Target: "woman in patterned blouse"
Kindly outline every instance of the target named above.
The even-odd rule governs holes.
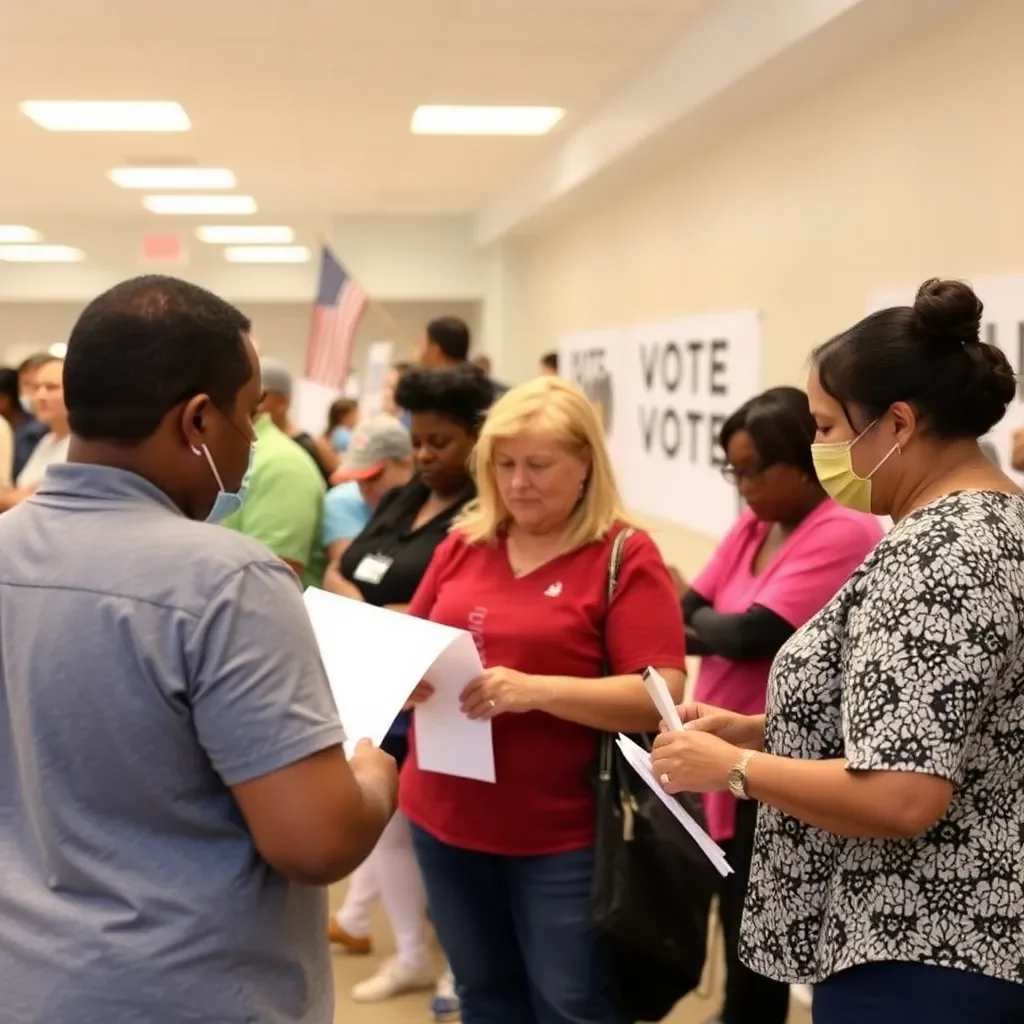
[[[752,969],[778,980],[815,984],[815,1023],[1019,1024],[1024,1018],[1024,504],[1019,488],[982,454],[977,439],[998,424],[1016,393],[1015,375],[1001,350],[980,341],[981,303],[966,284],[932,280],[921,287],[914,305],[875,313],[815,351],[808,391],[818,430],[814,465],[827,492],[847,507],[893,517],[895,526],[835,598],[782,648],[772,668],[766,716],[745,716],[700,704],[682,709],[690,728],[658,737],[653,766],[668,792],[729,790],[761,802],[740,954]]]

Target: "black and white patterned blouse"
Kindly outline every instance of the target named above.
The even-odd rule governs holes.
[[[1024,498],[995,492],[971,491],[949,495],[922,508],[894,527],[831,603],[791,638],[774,661],[769,688],[765,748],[771,754],[804,759],[845,758],[851,769],[919,772],[949,778],[955,789],[948,815],[926,834],[914,839],[851,839],[811,827],[767,805],[761,806],[740,948],[742,959],[757,972],[782,981],[813,983],[854,965],[896,959],[963,969],[1024,983]]]

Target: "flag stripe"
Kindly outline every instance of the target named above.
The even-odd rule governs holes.
[[[317,295],[312,312],[309,338],[307,343],[306,374],[307,378],[337,389],[343,388],[349,375],[356,332],[369,304],[369,294],[347,272],[328,247],[324,246],[321,252],[321,264]]]

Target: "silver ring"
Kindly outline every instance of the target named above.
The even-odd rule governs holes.
[[[496,701],[492,699],[489,699],[488,702],[490,708],[492,709],[496,708]]]
[[[670,776],[666,773],[662,773],[660,777],[660,781],[663,787],[667,787],[670,783]]]

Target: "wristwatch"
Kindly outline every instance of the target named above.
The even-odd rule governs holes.
[[[743,800],[750,799],[747,789],[747,768],[756,751],[747,750],[734,767],[730,770],[727,778],[729,791],[735,798]]]

